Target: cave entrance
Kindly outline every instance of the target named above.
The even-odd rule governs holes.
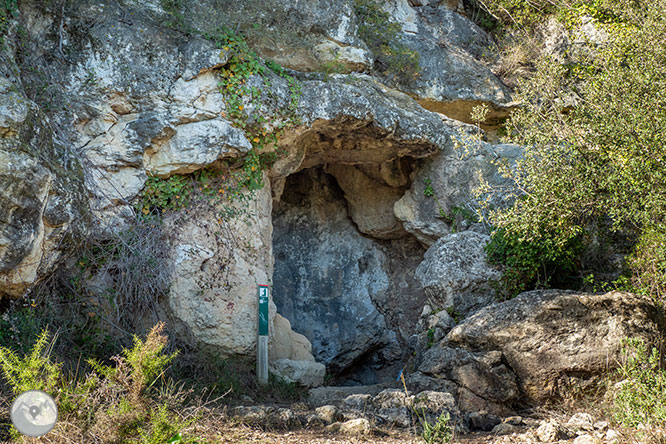
[[[424,292],[414,277],[414,271],[423,258],[424,249],[415,238],[406,232],[393,213],[393,205],[410,186],[411,159],[402,158],[382,164],[330,164],[308,168],[273,182],[274,200],[273,210],[274,298],[278,313],[290,320],[293,330],[306,336],[312,344],[312,353],[317,361],[326,365],[333,383],[348,385],[368,385],[394,380],[408,357],[407,341],[412,334],[425,300]]]

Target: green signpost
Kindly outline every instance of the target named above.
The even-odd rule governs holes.
[[[259,311],[258,318],[258,335],[263,336],[268,336],[269,302],[269,289],[268,285],[259,285],[258,290]]]
[[[258,285],[258,326],[257,349],[257,376],[260,383],[266,384],[268,381],[268,345],[269,323],[269,285]]]

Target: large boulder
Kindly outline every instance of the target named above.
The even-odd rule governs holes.
[[[492,280],[498,280],[502,274],[487,263],[486,258],[485,246],[490,240],[490,236],[470,231],[458,232],[441,238],[427,250],[423,260],[416,270],[416,277],[423,287],[432,306],[439,309],[448,309],[459,314],[465,314],[494,302],[495,291],[492,287]]]
[[[641,338],[650,343],[656,343],[663,333],[665,325],[662,312],[650,298],[623,292],[612,292],[604,294],[583,294],[569,291],[549,290],[522,293],[512,300],[488,306],[455,327],[443,341],[448,347],[464,347],[471,350],[493,350],[501,352],[508,365],[518,377],[521,390],[527,400],[541,402],[553,397],[572,382],[604,375],[617,365],[623,338]]]
[[[501,353],[481,353],[476,355],[465,349],[448,347],[444,342],[440,342],[427,350],[420,358],[417,369],[419,373],[436,379],[445,381],[457,388],[458,405],[462,410],[469,411],[487,410],[497,414],[505,414],[510,411],[512,404],[518,400],[520,394],[514,373],[503,363]]]

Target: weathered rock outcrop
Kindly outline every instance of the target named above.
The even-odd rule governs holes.
[[[492,281],[500,279],[501,273],[487,263],[486,258],[485,246],[490,240],[490,236],[470,231],[466,231],[458,233],[450,234],[441,238],[428,249],[422,262],[416,270],[416,277],[423,287],[432,307],[439,309],[448,309],[463,315],[494,302],[495,292],[492,287]]]
[[[165,28],[155,17],[166,17],[158,2],[93,2],[82,0],[69,3],[62,11],[51,4],[28,1],[21,3],[21,19],[26,30],[20,61],[24,81],[32,92],[45,80],[56,86],[46,104],[61,139],[83,161],[80,169],[71,161],[73,174],[84,177],[94,223],[90,230],[122,230],[133,217],[133,204],[149,174],[162,177],[195,171],[218,161],[242,156],[251,146],[244,133],[231,125],[219,86],[217,70],[229,62],[229,51],[206,39]],[[401,156],[422,157],[450,147],[454,127],[424,109],[406,95],[382,85],[376,79],[361,75],[333,76],[327,81],[302,77],[301,96],[295,113],[302,124],[284,136],[279,147],[289,153],[269,171],[275,182],[299,170],[329,162],[390,164]],[[270,208],[261,193],[251,206],[258,208],[260,222],[230,227],[252,246],[236,249],[230,257],[231,237],[227,238],[212,211],[196,217],[174,218],[173,272],[170,305],[176,317],[189,327],[197,341],[219,347],[227,353],[248,353],[253,346],[255,306],[250,288],[257,280],[271,282]],[[297,25],[315,29],[303,39],[308,48],[315,39],[332,33],[341,46],[359,48],[359,61],[368,49],[357,37],[351,2],[342,2],[339,8],[314,3],[299,9]],[[198,31],[209,31],[221,24],[238,23],[228,17],[252,18],[249,9],[263,16],[266,10],[280,7],[291,14],[292,8],[283,2],[226,4],[215,8],[203,8],[205,2],[191,1],[186,6],[197,6],[187,18]],[[13,259],[21,256],[34,265],[42,255],[49,256],[58,236],[45,234],[39,214],[30,220],[31,230],[6,234],[10,244],[26,247],[11,253]],[[264,91],[257,110],[261,114],[271,107],[287,107],[292,97],[287,82],[267,69],[270,88],[256,75],[249,82]],[[44,206],[49,175],[38,169],[16,182],[29,182],[34,189],[21,191],[22,196],[35,195],[34,201],[20,204],[39,212],[72,199],[52,199]],[[22,273],[20,286],[14,278],[5,278],[10,292],[21,295],[40,274],[35,268]],[[381,212],[393,227],[368,228],[375,234],[393,236],[399,225],[387,210],[399,194],[393,191]],[[233,279],[223,286],[207,267],[227,257],[230,263],[220,264]],[[22,105],[3,108],[3,119],[17,121],[29,115]],[[67,225],[56,218],[74,219],[64,213],[50,219],[59,232],[67,232]],[[7,268],[17,273],[17,259],[7,260]],[[70,192],[81,193],[80,184],[64,187]],[[290,53],[295,57],[302,46],[295,45]],[[40,241],[41,236],[54,240],[50,245]],[[44,119],[36,114],[32,121]],[[252,250],[263,249],[258,256]],[[259,238],[261,246],[252,245]]]
[[[463,347],[473,351],[500,351],[510,370],[517,376],[525,400],[542,401],[555,396],[570,383],[578,379],[584,380],[605,374],[610,369],[617,365],[621,343],[624,338],[641,338],[652,344],[663,334],[665,326],[663,316],[652,300],[647,297],[618,292],[602,294],[589,294],[553,290],[523,293],[512,300],[488,306],[455,327],[442,342],[449,347]]]
[[[256,339],[257,299],[257,285],[270,284],[273,265],[272,250],[271,195],[267,185],[249,201],[235,202],[235,206],[244,210],[239,217],[228,220],[221,219],[212,208],[188,214],[177,214],[167,221],[167,229],[173,233],[172,246],[173,273],[169,297],[169,304],[174,316],[189,328],[196,341],[215,347],[225,354],[250,355],[254,349]],[[275,306],[271,304],[270,311],[271,320],[275,315]],[[275,356],[280,359],[289,356]]]
[[[426,245],[430,246],[439,238],[452,232],[453,227],[464,230],[474,224],[474,212],[478,206],[473,192],[480,186],[479,176],[496,188],[508,184],[498,171],[498,162],[514,162],[522,153],[522,149],[515,145],[493,145],[483,142],[475,144],[478,148],[469,154],[453,151],[441,152],[425,160],[413,179],[411,187],[395,205],[395,215],[402,223],[406,231],[410,232]],[[494,206],[504,204],[500,200]]]
[[[157,4],[149,3],[145,8],[152,14],[172,23],[182,19],[185,28],[193,28],[213,34],[219,31],[220,24],[234,24],[235,28],[245,33],[249,41],[261,56],[298,71],[325,71],[333,65],[337,69],[370,70],[376,62],[376,57],[359,35],[359,26],[363,18],[356,16],[354,0],[335,0],[327,2],[309,1],[295,4],[278,0],[262,1],[234,1],[221,4],[212,0],[195,0],[178,4],[179,10],[165,11]],[[424,99],[422,104],[427,108],[467,122],[472,105],[482,102],[490,103],[500,110],[511,101],[509,92],[480,59],[492,52],[491,40],[488,35],[465,16],[456,11],[458,5],[450,6],[447,2],[411,4],[405,0],[378,3],[389,15],[389,20],[401,26],[397,39],[419,54],[420,64],[419,74],[414,80],[398,85],[401,90]]]
[[[381,5],[403,29],[396,38],[420,54],[421,74],[412,82],[396,82],[392,74],[377,75],[375,55],[361,38],[353,0],[288,2],[191,0],[179,2],[75,0],[63,5],[27,0],[20,3],[21,49],[14,46],[15,32],[8,39],[9,68],[1,67],[0,103],[0,183],[8,190],[0,200],[0,263],[0,292],[20,296],[54,264],[66,234],[115,232],[131,227],[137,199],[149,176],[165,178],[240,160],[256,143],[234,122],[219,85],[219,72],[230,65],[232,49],[222,42],[228,27],[245,33],[252,48],[261,56],[297,70],[298,94],[283,76],[268,69],[245,80],[254,93],[235,106],[249,118],[289,109],[294,123],[271,148],[282,155],[264,174],[264,186],[232,205],[239,217],[225,217],[215,204],[165,214],[164,231],[168,232],[171,282],[166,299],[170,317],[197,342],[227,354],[252,355],[255,343],[257,283],[274,284],[274,294],[284,318],[276,316],[276,307],[271,304],[271,360],[283,363],[274,369],[315,384],[322,376],[322,367],[313,363],[314,356],[334,372],[361,366],[376,368],[390,364],[398,368],[426,297],[414,271],[425,251],[408,233],[427,245],[448,232],[419,198],[424,175],[416,158],[453,159],[453,139],[462,125],[426,108],[466,120],[470,105],[487,101],[498,113],[510,100],[506,89],[479,59],[489,40],[481,30],[444,3],[393,1]],[[469,179],[478,165],[487,166],[487,158],[433,165],[428,168],[446,170],[432,181],[448,211],[469,197]],[[462,310],[476,308],[478,303],[464,305],[471,287],[445,297]],[[317,72],[332,62],[363,73],[323,75]],[[79,230],[82,214],[89,214],[91,221]],[[276,129],[282,122],[267,121],[266,131]],[[429,290],[446,283],[423,283]],[[273,278],[273,260],[279,263]]]
[[[14,61],[11,47],[0,47],[0,190],[0,292],[0,296],[22,296],[31,286],[51,268],[70,245],[65,241],[75,238],[85,225],[84,217],[87,204],[83,190],[83,176],[80,164],[69,148],[56,137],[46,117],[35,103],[27,97],[21,79],[16,75],[20,72]]]

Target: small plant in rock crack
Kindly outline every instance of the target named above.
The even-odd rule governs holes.
[[[434,339],[435,333],[435,329],[431,327],[427,331],[427,335],[428,341],[426,347],[427,348],[429,349],[430,348],[434,345],[435,340]]]
[[[424,188],[423,193],[425,197],[434,197],[435,193],[433,188],[431,179],[427,178],[423,180],[424,184]]]
[[[453,430],[449,424],[450,416],[448,412],[442,412],[436,421],[432,424],[427,420],[425,412],[422,408],[420,415],[416,408],[415,411],[423,427],[423,430],[421,436],[427,444],[442,444],[451,442],[453,435]]]
[[[450,306],[446,308],[447,312],[455,322],[457,325],[462,319],[462,314],[456,310],[453,306]]]

